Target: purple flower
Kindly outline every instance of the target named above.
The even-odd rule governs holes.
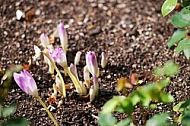
[[[34,79],[30,73],[25,70],[24,70],[19,73],[14,73],[13,76],[15,81],[20,88],[26,93],[30,95],[36,96],[37,98],[38,94],[38,91],[35,80]]]
[[[43,47],[46,48],[50,45],[48,36],[44,33],[42,33],[40,37],[40,40]]]
[[[63,49],[59,47],[55,48],[54,50],[50,51],[50,55],[55,62],[56,62],[64,68],[67,67],[67,62],[66,55]]]
[[[58,35],[60,39],[61,45],[65,52],[67,51],[68,44],[67,33],[63,23],[60,23],[58,26]]]
[[[86,58],[86,64],[88,69],[90,73],[94,76],[96,75],[98,78],[99,74],[99,70],[97,62],[97,59],[94,52],[90,51],[88,53],[87,51]]]

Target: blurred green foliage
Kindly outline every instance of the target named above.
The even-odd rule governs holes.
[[[170,78],[168,77],[171,77],[175,75],[179,72],[179,68],[176,64],[171,61],[167,61],[162,67],[155,69],[154,73],[156,76],[160,76],[161,79],[156,81],[150,82],[150,83],[143,86],[140,86],[130,94],[127,97],[123,96],[115,96],[111,99],[107,101],[104,105],[99,117],[99,124],[103,126],[105,125],[109,125],[114,126],[118,123],[111,113],[115,111],[128,114],[128,118],[125,119],[129,121],[124,121],[125,123],[129,125],[133,125],[133,123],[131,119],[132,113],[134,112],[136,104],[137,105],[141,105],[142,107],[149,108],[156,108],[156,103],[160,102],[165,103],[170,103],[174,101],[174,98],[169,93],[164,91],[164,88],[168,86],[170,82]],[[159,126],[162,124],[170,124],[170,123],[167,118],[168,114],[166,113],[161,115],[157,115],[152,118],[147,122],[147,126],[149,126],[151,123],[156,125],[153,126]],[[111,120],[112,118],[112,121],[108,121]]]
[[[11,65],[9,69],[7,70],[2,70],[1,66],[0,69],[0,80],[1,78],[0,87],[0,126],[28,126],[30,122],[25,118],[21,117],[10,118],[10,116],[14,114],[16,112],[17,106],[16,104],[6,105],[8,106],[3,105],[4,101],[7,97],[8,93],[12,83],[13,73],[16,72],[20,71],[22,68],[22,66],[18,65]],[[6,121],[4,120],[5,118],[6,120]]]

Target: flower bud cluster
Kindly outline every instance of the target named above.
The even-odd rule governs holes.
[[[42,53],[44,57],[44,61],[49,67],[49,73],[55,76],[54,94],[58,94],[56,93],[59,92],[64,96],[62,97],[66,97],[65,84],[62,76],[59,69],[57,68],[56,64],[60,65],[64,70],[64,74],[69,76],[73,83],[79,95],[87,95],[88,89],[89,91],[90,97],[90,101],[93,101],[98,95],[99,89],[98,78],[100,73],[99,70],[97,59],[95,52],[91,51],[87,52],[86,57],[85,55],[86,62],[86,66],[84,67],[83,74],[84,82],[80,81],[79,78],[77,71],[77,67],[75,66],[79,65],[80,59],[82,52],[80,51],[77,52],[74,59],[74,63],[71,63],[69,67],[68,67],[66,54],[68,46],[68,42],[67,33],[63,23],[60,23],[57,27],[57,28],[56,32],[59,38],[61,44],[60,47],[53,47],[52,43],[48,37],[44,32],[40,36],[40,41],[43,48],[43,50],[41,50],[38,46],[34,45],[35,56],[33,58],[35,61]],[[102,52],[101,57],[101,64],[102,68],[105,68],[107,63],[107,58],[105,52]],[[54,74],[55,70],[57,72],[56,77]],[[25,92],[30,92],[27,90],[25,90]]]

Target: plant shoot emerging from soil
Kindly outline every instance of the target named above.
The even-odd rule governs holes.
[[[44,108],[48,114],[49,116],[52,120],[56,126],[58,126],[58,123],[57,122],[51,113],[46,106],[44,102],[43,102],[38,94],[38,91],[36,83],[34,79],[30,73],[25,70],[23,70],[19,73],[14,73],[14,75],[13,76],[15,81],[20,88],[26,93],[33,96],[37,99],[38,99],[38,100]]]

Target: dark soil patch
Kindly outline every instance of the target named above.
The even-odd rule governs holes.
[[[128,76],[134,72],[138,73],[141,77],[149,81],[148,75],[153,69],[171,59],[181,66],[181,72],[173,79],[171,84],[167,89],[175,98],[174,104],[164,105],[161,103],[156,111],[148,110],[144,112],[138,108],[135,113],[136,121],[136,125],[144,125],[144,120],[150,118],[154,113],[158,113],[166,111],[171,111],[172,107],[178,102],[189,98],[189,75],[190,71],[189,62],[183,55],[174,55],[173,50],[167,49],[167,41],[174,31],[174,27],[166,23],[167,19],[161,16],[160,8],[164,0],[104,0],[95,1],[93,0],[78,0],[74,1],[64,0],[48,0],[42,1],[38,0],[34,1],[30,0],[25,1],[21,0],[0,0],[0,58],[0,62],[5,70],[11,64],[27,64],[29,59],[34,55],[33,45],[40,46],[39,37],[43,31],[50,35],[54,30],[58,23],[62,21],[68,28],[69,43],[68,60],[69,64],[73,61],[75,54],[78,50],[82,51],[83,55],[78,69],[80,78],[82,79],[82,69],[85,64],[85,60],[84,53],[90,50],[95,51],[100,62],[100,55],[103,50],[108,54],[109,58],[108,66],[101,72],[100,89],[100,96],[90,106],[87,100],[80,100],[76,99],[76,94],[74,90],[68,91],[62,107],[53,111],[53,115],[57,118],[61,125],[98,125],[97,120],[93,115],[97,116],[103,105],[109,99],[118,94],[115,90],[116,83],[118,78],[124,76]],[[15,103],[19,104],[18,110],[15,115],[26,117],[31,122],[31,126],[48,126],[53,125],[47,114],[42,110],[42,106],[33,97],[29,96],[19,89],[17,85],[13,84],[8,98],[5,104]],[[47,66],[41,61],[33,62],[30,70],[33,74],[38,86],[40,95],[45,102],[51,93],[53,81],[47,71]],[[32,9],[39,12],[39,15],[35,15],[32,21],[28,20],[17,21],[15,14],[18,9],[25,11]],[[124,118],[125,114],[115,114],[120,119]],[[65,80],[68,84],[71,80]]]

